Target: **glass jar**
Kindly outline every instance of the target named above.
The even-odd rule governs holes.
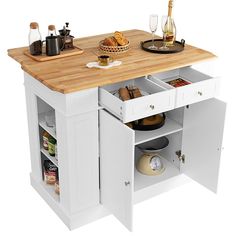
[[[31,54],[34,55],[41,55],[42,53],[42,40],[41,35],[39,31],[39,27],[37,22],[33,22],[31,23],[30,24],[29,41],[29,49]]]
[[[54,139],[54,138],[50,136],[48,142],[48,149],[49,155],[54,156],[55,156],[56,141],[56,139]]]
[[[43,131],[42,135],[43,143],[43,148],[46,150],[48,150],[48,143],[50,135],[47,131]]]

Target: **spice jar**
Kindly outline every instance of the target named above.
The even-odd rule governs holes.
[[[46,150],[48,150],[48,143],[50,135],[47,131],[43,131],[42,135],[43,143],[43,148]]]
[[[48,149],[49,155],[54,156],[55,156],[55,151],[56,139],[54,139],[51,135],[48,140]]]
[[[41,55],[42,53],[42,44],[41,35],[39,31],[39,27],[37,22],[33,22],[31,23],[30,24],[29,41],[29,49],[31,54],[34,55]]]

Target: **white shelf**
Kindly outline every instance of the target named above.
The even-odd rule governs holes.
[[[164,126],[159,129],[154,130],[150,131],[135,131],[135,145],[136,145],[155,139],[164,136],[181,131],[182,130],[182,126],[178,123],[175,121],[168,118],[167,117]]]
[[[164,172],[162,174],[155,176],[149,176],[142,174],[134,167],[134,191],[138,191],[148,187],[159,183],[163,181],[171,178],[176,176],[180,174],[180,170],[176,167],[170,162],[164,158],[162,158],[162,161],[165,168]]]
[[[60,198],[59,193],[58,195],[55,191],[55,186],[53,185],[46,184],[43,180],[41,183],[42,186],[53,199],[58,202],[60,201]]]
[[[47,150],[46,150],[42,148],[41,147],[41,152],[52,162],[58,167],[58,160],[54,157],[56,156],[50,156]]]
[[[56,139],[56,135],[55,128],[49,127],[47,125],[45,119],[45,113],[41,113],[40,115],[39,113],[39,125],[46,131],[54,138]]]

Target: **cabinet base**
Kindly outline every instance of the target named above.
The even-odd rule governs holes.
[[[152,185],[142,189],[135,191],[134,198],[134,204],[141,202],[156,196],[163,193],[171,190],[178,187],[191,182],[192,181],[190,178],[183,174],[179,174],[179,175],[173,177],[159,183],[155,184]]]
[[[50,195],[50,194],[45,188],[42,183],[42,182],[37,181],[30,173],[30,179],[31,185],[39,194],[46,202],[58,216],[70,230],[72,230],[89,223],[99,219],[106,216],[110,214],[103,206],[99,204],[99,205],[92,207],[75,214],[69,215],[63,208],[57,200]]]

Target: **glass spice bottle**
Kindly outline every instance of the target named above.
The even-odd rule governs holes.
[[[43,148],[46,150],[48,150],[48,143],[50,135],[47,131],[43,131],[42,135],[43,143]]]
[[[49,155],[54,156],[55,156],[55,149],[56,143],[56,139],[55,139],[51,136],[50,135],[48,142],[48,149]]]
[[[34,55],[41,55],[42,53],[42,40],[41,35],[39,31],[39,27],[37,22],[31,22],[30,24],[29,41],[29,49],[31,54]]]

